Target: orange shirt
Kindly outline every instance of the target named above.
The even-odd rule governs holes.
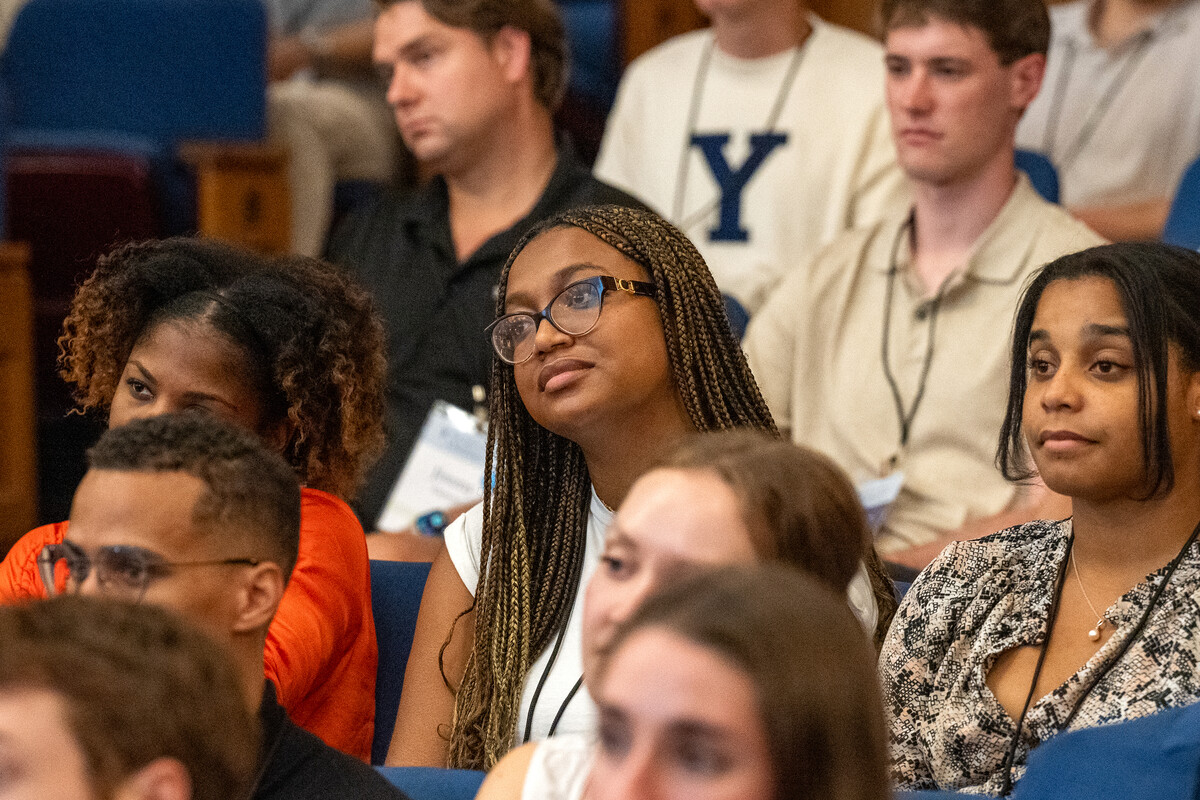
[[[374,696],[378,654],[371,602],[369,564],[364,533],[355,515],[341,499],[319,490],[304,488],[302,492],[299,558],[268,633],[264,660],[266,677],[276,684],[279,700],[296,724],[315,734],[334,747],[369,762],[374,726]],[[62,542],[69,524],[62,522],[39,527],[22,536],[0,565],[0,603],[46,596],[36,566],[37,555],[45,544]]]

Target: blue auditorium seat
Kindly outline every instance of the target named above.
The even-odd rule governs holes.
[[[383,764],[392,735],[407,662],[412,643],[419,606],[430,567],[427,562],[400,562],[372,560],[370,564],[372,604],[379,653],[375,697],[375,727],[372,751],[372,764]]]
[[[193,188],[176,154],[179,143],[195,140],[261,141],[266,131],[266,15],[258,0],[32,0],[17,15],[0,61],[0,77],[10,99],[11,145],[26,152],[108,152],[145,161],[154,178],[163,233],[181,233],[194,227]]]
[[[1167,219],[1162,238],[1167,243],[1195,250],[1200,250],[1200,159],[1196,159],[1185,172],[1178,187]]]
[[[1058,204],[1060,196],[1059,182],[1056,168],[1046,156],[1033,151],[1023,150],[1016,150],[1014,157],[1015,164],[1018,169],[1026,173],[1034,187],[1047,201]]]
[[[377,767],[378,771],[393,785],[405,792],[413,800],[473,800],[486,774],[480,771],[418,767]]]

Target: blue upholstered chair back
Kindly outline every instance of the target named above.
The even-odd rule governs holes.
[[[1197,800],[1200,796],[1200,703],[1167,710],[1125,722],[1058,734],[1034,749],[1029,755],[1027,772],[1014,788],[1013,800],[1161,800]]]
[[[484,772],[479,771],[417,767],[378,767],[379,773],[413,800],[472,800],[477,793],[485,776]]]
[[[746,308],[734,296],[722,293],[722,296],[727,317],[735,337],[740,341],[744,336],[750,319],[750,315]]]
[[[393,730],[407,662],[412,643],[419,606],[430,567],[428,562],[397,562],[372,560],[370,564],[372,604],[379,653],[375,701],[375,729],[372,750],[372,764],[380,765],[384,762]]]
[[[1040,153],[1026,150],[1016,150],[1014,158],[1015,164],[1018,169],[1026,173],[1034,187],[1047,201],[1055,203],[1059,202],[1060,192],[1057,170],[1049,159]]]
[[[0,73],[11,97],[11,124],[23,138],[27,132],[121,133],[169,147],[186,139],[261,139],[265,132],[265,58],[267,35],[265,12],[260,0],[31,0],[16,17],[0,67]]]
[[[1196,159],[1186,171],[1177,189],[1162,236],[1164,242],[1200,251],[1200,159]]]
[[[613,0],[558,0],[571,52],[571,85],[574,90],[606,110],[612,105],[620,75],[621,61],[618,38],[618,3]]]

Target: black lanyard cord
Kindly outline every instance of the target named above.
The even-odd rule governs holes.
[[[1075,701],[1064,720],[1059,726],[1059,731],[1066,731],[1078,714],[1083,704],[1093,691],[1124,656],[1143,632],[1154,610],[1160,601],[1177,569],[1200,535],[1200,523],[1198,523],[1180,550],[1168,564],[1163,577],[1152,593],[1135,627],[1122,642],[1115,654],[1099,667],[1094,678]],[[1012,772],[1023,726],[1035,691],[1059,609],[1066,571],[1074,541],[1074,531],[1072,531],[1066,553],[1060,565],[1056,579],[1054,596],[1048,617],[1046,630],[1028,694],[1018,720],[1013,740],[1003,766],[1005,772],[999,796],[1007,796],[1012,790]]]
[[[711,63],[715,40],[710,40],[702,53],[693,87],[688,113],[677,176],[673,208],[673,222],[684,231],[697,219],[707,215],[720,204],[720,195],[688,220],[683,219],[686,190],[688,184],[692,139],[696,131],[703,93]],[[794,83],[806,49],[802,43],[794,48],[794,52],[765,124],[766,132],[771,133],[775,131],[784,106]]]
[[[533,693],[527,715],[525,730],[523,738],[523,744],[530,741],[535,710],[545,684],[560,652],[570,619],[570,612],[557,637],[546,666],[541,675]]]
[[[1200,534],[1200,523],[1198,523],[1178,553],[1167,566],[1163,579],[1154,590],[1138,622],[1130,634],[1122,643],[1114,657],[1100,667],[1095,678],[1075,703],[1061,726],[1065,730],[1078,714],[1083,702],[1127,652],[1135,640],[1140,637],[1149,620],[1151,613],[1158,604],[1173,576]]]
[[[1011,793],[1013,780],[1012,775],[1015,759],[1026,717],[1029,711],[1046,656],[1049,642],[1058,614],[1069,559],[1074,540],[1073,529],[1067,543],[1067,552],[1058,567],[1056,574],[1052,599],[1047,618],[1046,630],[1041,645],[1033,676],[1020,714],[1016,722],[1015,732],[1002,766],[1004,773],[999,796],[1006,797]]]
[[[583,685],[583,675],[580,676],[575,683],[562,702],[554,718],[548,731],[548,737],[554,735],[561,720],[568,706]]]
[[[563,649],[563,640],[566,636],[566,625],[571,621],[569,613],[566,621],[554,642],[554,649],[550,651],[550,661],[546,661],[546,668],[541,670],[541,676],[538,680],[538,686],[534,687],[533,697],[529,699],[529,711],[526,717],[526,730],[520,744],[526,744],[533,733],[533,713],[538,707],[538,701],[541,697],[541,690],[546,684],[546,679],[550,677],[550,670],[554,668],[554,662],[558,661],[558,651]],[[583,674],[577,681],[560,704],[548,731],[546,736],[553,736],[566,711],[566,706],[570,705],[583,684]]]
[[[910,238],[915,241],[915,212],[910,212],[908,219],[898,232],[893,243],[889,265],[883,314],[881,353],[883,370],[893,398],[900,429],[900,444],[902,448],[906,446],[910,436],[912,423],[924,396],[933,359],[937,319],[946,284],[944,280],[929,305],[929,326],[926,350],[914,397],[909,407],[905,408],[898,383],[890,365],[890,328],[895,280],[899,269],[897,262],[899,248],[905,232],[909,232]]]
[[[1154,29],[1148,29],[1138,34],[1138,40],[1124,60],[1119,71],[1100,100],[1085,120],[1077,136],[1060,158],[1054,155],[1055,142],[1069,84],[1072,78],[1077,54],[1075,41],[1069,40],[1061,79],[1057,83],[1043,138],[1043,152],[1056,166],[1060,173],[1066,173],[1097,133],[1100,123],[1132,76],[1137,66],[1147,53],[1154,38]]]

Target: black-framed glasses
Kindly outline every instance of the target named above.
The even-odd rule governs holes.
[[[140,601],[151,582],[166,577],[181,568],[231,565],[257,566],[261,561],[251,558],[220,559],[184,562],[170,562],[154,551],[135,546],[119,545],[101,546],[91,556],[75,543],[66,540],[61,543],[44,545],[37,559],[39,574],[48,597],[77,592],[94,568],[100,591],[107,596],[134,602]]]
[[[544,319],[566,335],[579,336],[589,333],[597,324],[602,310],[604,294],[609,291],[620,291],[640,296],[653,297],[657,294],[653,283],[628,280],[607,276],[597,276],[575,282],[567,286],[541,312],[521,312],[504,315],[489,325],[485,330],[498,357],[504,362],[514,365],[520,364],[532,357],[536,349],[536,335],[539,324]]]

